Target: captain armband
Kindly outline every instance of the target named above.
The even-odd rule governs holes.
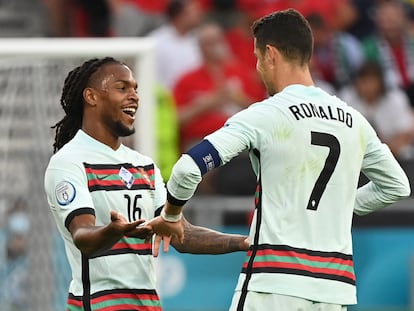
[[[221,160],[218,152],[212,144],[208,140],[204,140],[189,150],[187,153],[195,162],[199,168],[202,175],[215,168],[219,167],[221,164]]]

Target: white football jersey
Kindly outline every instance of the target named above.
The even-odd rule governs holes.
[[[72,279],[69,291],[69,304],[74,308],[86,303],[94,310],[109,305],[114,306],[128,303],[145,306],[159,307],[159,299],[155,290],[154,259],[152,255],[152,246],[141,239],[125,237],[118,241],[110,250],[90,258],[85,257],[74,244],[68,228],[70,222],[76,215],[88,213],[95,215],[97,227],[110,223],[110,210],[116,210],[131,222],[140,218],[149,219],[153,218],[157,209],[164,205],[166,198],[166,192],[161,175],[153,160],[123,145],[114,150],[89,136],[80,129],[75,137],[51,158],[45,174],[45,188],[49,205],[65,244],[67,254],[72,271]]]
[[[407,194],[408,180],[387,146],[381,143],[372,127],[362,115],[339,99],[314,86],[291,85],[281,92],[238,113],[229,119],[224,127],[206,137],[218,152],[224,164],[245,149],[249,150],[253,168],[259,178],[255,199],[255,212],[250,231],[251,246],[241,272],[236,290],[283,294],[300,297],[314,301],[346,305],[356,303],[355,275],[353,266],[351,228],[353,212],[363,214],[382,207]],[[374,182],[356,191],[361,169]],[[383,195],[382,190],[389,187],[394,190],[399,189],[397,197]],[[174,194],[179,198],[179,190]]]

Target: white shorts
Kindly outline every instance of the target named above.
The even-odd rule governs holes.
[[[249,291],[247,294],[246,299],[242,308],[238,310],[238,305],[241,291],[235,291],[229,311],[261,311],[266,310],[289,311],[346,311],[347,307],[341,305],[315,302],[297,297],[277,294],[253,292]]]

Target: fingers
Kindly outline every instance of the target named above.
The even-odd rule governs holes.
[[[171,240],[171,236],[164,236],[163,239],[163,250],[165,253],[169,251],[169,248]]]
[[[158,257],[159,253],[160,245],[161,247],[161,241],[163,244],[163,252],[167,253],[169,251],[169,247],[171,242],[171,236],[168,236],[156,235],[153,246],[153,255],[154,257]]]
[[[137,225],[135,226],[143,226],[146,222],[146,220],[144,219],[140,219],[133,222],[133,223]]]
[[[110,213],[110,217],[111,221],[114,221],[118,219],[119,218],[118,214],[119,213],[113,210],[111,210]]]
[[[157,234],[154,240],[153,249],[153,255],[154,257],[158,257],[159,253],[160,243],[161,245],[162,236],[158,235]]]

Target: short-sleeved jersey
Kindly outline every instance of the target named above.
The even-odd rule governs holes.
[[[253,168],[259,178],[255,200],[256,207],[250,231],[251,247],[244,262],[236,290],[274,293],[295,296],[315,301],[345,305],[356,303],[355,277],[352,254],[351,223],[356,202],[357,187],[361,169],[380,186],[386,186],[388,182],[398,184],[401,178],[403,193],[407,188],[406,176],[386,146],[381,143],[373,129],[362,115],[339,99],[314,86],[291,85],[281,92],[238,113],[227,121],[223,128],[205,137],[218,152],[222,162],[226,163],[242,150],[249,149]],[[374,208],[383,207],[379,204]]]
[[[89,136],[80,129],[75,137],[51,158],[45,174],[45,188],[49,205],[65,244],[66,251],[72,271],[72,279],[69,291],[69,300],[70,310],[86,310],[100,310],[105,307],[124,305],[154,307],[150,310],[161,310],[158,296],[155,290],[154,267],[151,244],[137,238],[123,237],[109,250],[89,258],[83,255],[74,244],[68,228],[71,220],[79,214],[95,214],[97,227],[110,223],[110,211],[115,210],[131,221],[142,218],[147,219],[153,218],[158,208],[165,204],[166,192],[159,170],[151,159],[123,145],[114,150]]]

